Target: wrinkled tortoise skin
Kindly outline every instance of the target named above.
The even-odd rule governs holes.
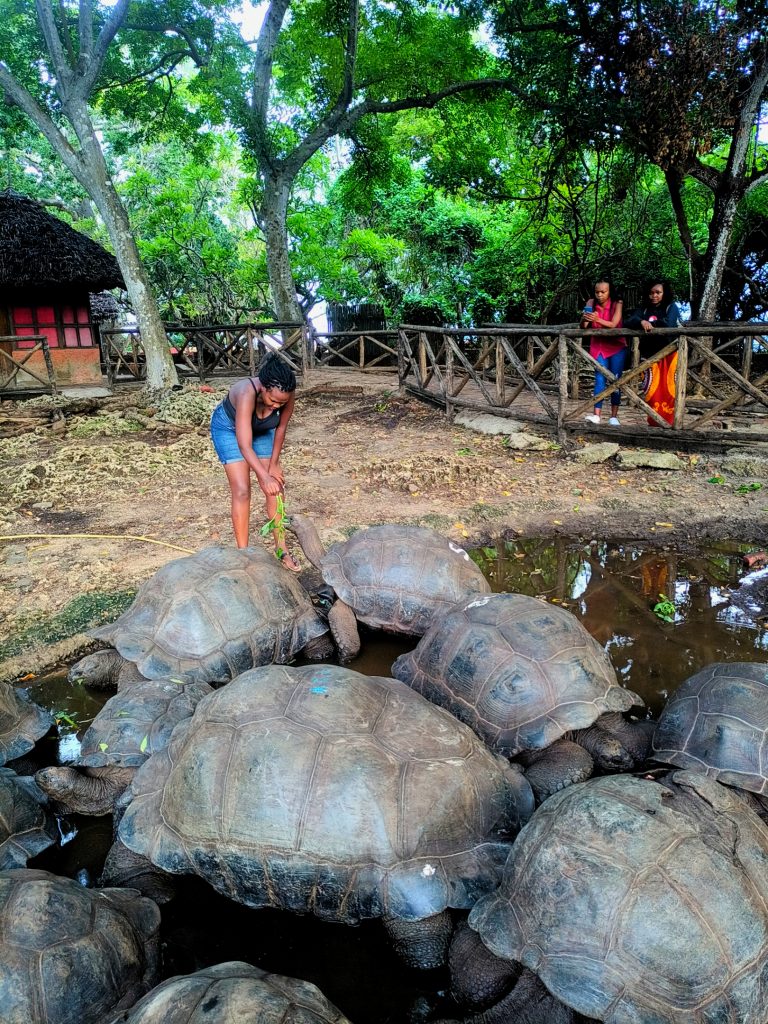
[[[643,701],[635,693],[619,686],[608,655],[571,613],[525,595],[504,593],[465,600],[436,620],[414,650],[397,658],[391,673],[433,702],[445,708],[468,725],[493,748],[511,757],[525,750],[544,749],[570,731],[589,727],[605,712],[622,712]]]
[[[538,810],[515,842],[498,893],[480,901],[470,914],[469,922],[493,954],[520,962],[536,972],[553,995],[582,1014],[610,1024],[764,1024],[768,1003],[768,828],[738,794],[698,773],[677,771],[657,782],[625,775],[593,779],[549,798]]]
[[[418,921],[452,907],[467,908],[496,884],[513,836],[534,809],[531,789],[522,774],[489,750],[469,729],[395,680],[365,676],[334,665],[301,668],[265,667],[245,673],[201,701],[193,717],[175,728],[169,746],[141,767],[131,786],[133,795],[118,832],[124,845],[170,873],[197,873],[225,895],[252,907],[272,906],[348,923],[382,915]]]
[[[150,679],[180,675],[194,682],[225,681],[257,665],[288,662],[312,640],[329,631],[314,609],[309,596],[292,574],[281,568],[276,559],[260,547],[240,549],[211,546],[191,556],[174,560],[161,567],[139,590],[133,603],[115,622],[93,630],[92,635],[111,644],[126,660],[135,663],[143,676]]]
[[[706,667],[685,681],[668,700],[656,726],[652,742],[652,756],[657,760],[683,768],[703,772],[722,783],[762,795],[768,794],[768,665],[753,663],[715,663]]]

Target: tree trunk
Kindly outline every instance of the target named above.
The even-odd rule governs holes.
[[[278,172],[265,174],[264,181],[264,195],[260,211],[261,225],[265,236],[267,269],[275,314],[279,321],[303,322],[304,318],[301,311],[292,274],[288,247],[287,218],[288,203],[292,183]]]
[[[706,273],[703,279],[697,310],[697,319],[705,321],[713,321],[717,314],[722,283],[740,197],[736,189],[732,188],[723,194],[716,195],[713,214],[709,229],[709,241],[705,258]]]
[[[110,237],[136,317],[145,353],[147,388],[154,390],[164,390],[178,384],[178,377],[171,355],[166,334],[152,290],[140,257],[125,209],[111,179],[85,103],[69,103],[64,110],[74,128],[81,146],[81,166],[87,179],[82,182],[99,210]]]

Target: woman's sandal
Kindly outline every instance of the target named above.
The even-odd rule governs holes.
[[[295,560],[288,550],[283,550],[274,553],[283,566],[288,570],[295,573],[301,572],[301,567]]]

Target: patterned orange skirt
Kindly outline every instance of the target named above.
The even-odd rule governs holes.
[[[644,400],[664,419],[672,425],[674,419],[675,397],[675,378],[678,356],[678,352],[673,352],[654,363],[645,373],[644,384]],[[653,426],[659,426],[652,418],[648,416],[648,423]]]

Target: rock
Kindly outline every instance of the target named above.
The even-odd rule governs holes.
[[[20,545],[9,545],[5,550],[5,555],[4,559],[7,565],[16,565],[26,563],[28,559],[26,548]]]
[[[753,477],[768,479],[768,453],[739,449],[730,449],[719,463],[721,470],[737,476]]]
[[[462,426],[480,433],[490,435],[516,433],[524,430],[524,424],[515,420],[483,413],[477,413],[465,410],[455,415],[454,425]]]
[[[34,510],[38,510],[43,511],[51,509],[53,506],[53,502],[49,501],[43,501],[32,504],[31,508]]]
[[[550,450],[555,447],[555,443],[549,439],[530,434],[520,432],[511,434],[506,442],[506,446],[511,450],[530,450],[537,451]]]
[[[576,460],[587,464],[594,464],[604,462],[616,455],[619,450],[619,444],[612,442],[605,442],[587,445],[579,451],[575,453]]]
[[[639,468],[644,467],[669,470],[682,470],[685,465],[682,460],[672,453],[639,449],[640,450],[626,450],[620,451],[617,457],[620,464],[626,468]]]

